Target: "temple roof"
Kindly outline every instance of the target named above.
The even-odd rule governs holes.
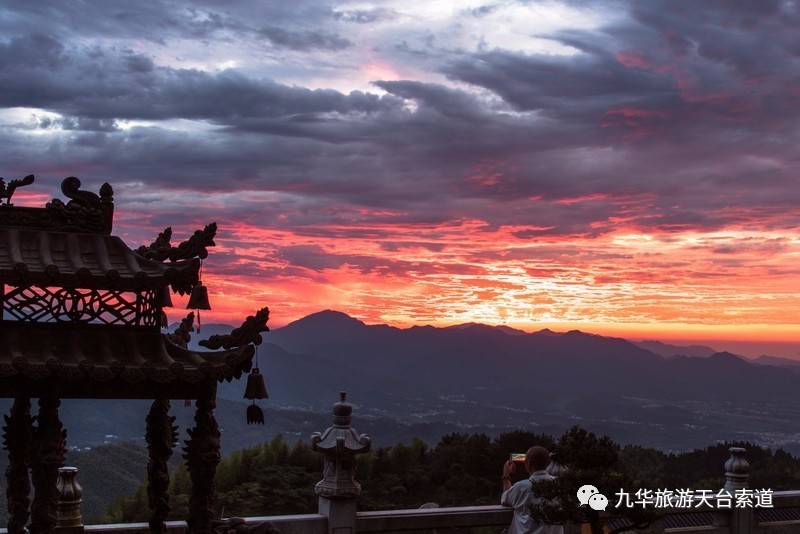
[[[197,282],[200,260],[196,258],[168,263],[144,258],[129,248],[119,237],[95,233],[69,233],[36,229],[5,227],[0,226],[0,282],[16,285],[60,286],[69,287],[104,288],[127,290],[157,289],[168,285],[186,290]]]
[[[193,351],[187,348],[195,317],[191,312],[172,335],[158,332],[163,306],[160,293],[141,293],[171,286],[176,292],[187,293],[199,286],[200,263],[214,243],[217,227],[212,222],[178,245],[171,244],[172,228],[165,229],[153,243],[133,250],[118,237],[111,235],[113,216],[113,189],[105,183],[97,194],[80,190],[80,181],[72,176],[63,181],[61,189],[69,202],[54,199],[43,208],[17,207],[10,202],[15,189],[32,184],[35,178],[31,175],[5,184],[0,178],[0,367],[0,396],[27,396],[56,395],[66,398],[214,398],[217,381],[233,379],[250,370],[253,353],[267,327],[269,310],[263,307],[229,335],[217,335],[201,342],[210,352]],[[137,292],[135,299],[118,293]]]
[[[26,324],[5,322],[0,330],[0,378],[22,377],[36,380],[54,378],[64,382],[87,379],[93,382],[120,381],[133,385],[148,383],[160,384],[231,380],[250,370],[254,347],[250,344],[230,350],[209,352],[197,352],[175,344],[168,335],[146,330],[124,331],[94,326],[64,328],[59,325]]]

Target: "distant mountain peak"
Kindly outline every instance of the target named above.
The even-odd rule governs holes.
[[[480,329],[498,331],[508,335],[526,335],[528,332],[504,325],[490,325],[474,322],[469,322],[467,323],[463,323],[446,327],[446,329],[456,329],[460,330],[473,329]]]
[[[680,355],[695,357],[707,358],[718,352],[714,348],[702,345],[674,345],[655,340],[632,341],[631,342],[649,351],[664,357],[670,357]]]
[[[498,325],[494,327],[494,328],[503,332],[509,335],[524,335],[528,333],[524,331],[519,329],[518,329],[505,325]]]
[[[364,322],[349,315],[343,312],[327,309],[322,311],[316,312],[308,315],[289,324],[303,323],[306,324],[318,322],[325,322],[331,324],[366,325]]]
[[[548,328],[544,328],[533,333],[536,334],[548,336],[559,336],[563,334],[556,332]]]
[[[577,329],[572,329],[561,335],[568,336],[587,336],[600,337],[604,337],[597,334],[587,333]]]
[[[726,361],[746,363],[747,364],[752,364],[749,360],[741,356],[725,351],[720,351],[722,352],[717,352],[710,356],[709,359],[717,361]]]

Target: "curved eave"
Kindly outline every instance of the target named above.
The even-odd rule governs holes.
[[[91,327],[68,329],[29,324],[11,325],[5,323],[0,335],[0,378],[23,377],[36,380],[55,379],[67,381],[84,380],[103,382],[118,380],[133,384],[161,384],[232,380],[250,369],[254,349],[251,345],[228,351],[206,352],[193,351],[174,344],[165,335],[158,332],[127,331],[123,328],[97,328]]]
[[[119,237],[97,234],[84,234],[13,228],[0,228],[0,282],[15,286],[49,286],[136,291],[155,289],[171,286],[177,291],[186,292],[198,281],[200,260],[196,258],[174,262],[162,262],[142,257],[128,247]]]
[[[352,427],[329,427],[322,435],[312,437],[312,443],[315,449],[323,452],[330,451],[349,452],[354,454],[369,451],[371,441],[368,435],[358,435]]]
[[[225,351],[194,351],[175,344],[169,339],[168,335],[162,334],[163,341],[167,352],[175,359],[194,362],[198,370],[219,381],[229,381],[240,378],[243,372],[250,372],[252,364],[252,358],[255,352],[254,346],[249,344],[243,347]],[[178,374],[182,377],[185,370]]]

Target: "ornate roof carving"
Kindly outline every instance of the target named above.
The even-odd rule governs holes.
[[[15,286],[30,285],[95,288],[109,288],[134,291],[159,288],[170,285],[178,292],[189,292],[198,279],[200,260],[196,259],[165,264],[154,260],[145,259],[132,251],[119,237],[97,234],[56,232],[24,228],[0,227],[0,281]]]
[[[156,240],[148,246],[141,246],[135,251],[140,255],[146,258],[163,262],[168,259],[173,262],[194,258],[205,259],[208,255],[207,247],[215,246],[214,238],[217,231],[217,224],[213,221],[202,230],[197,230],[188,240],[181,243],[176,247],[171,245],[172,228],[169,227],[159,234]]]
[[[340,392],[340,401],[334,404],[333,413],[333,426],[328,428],[322,433],[316,432],[311,435],[311,441],[312,449],[317,451],[352,455],[369,451],[371,447],[371,438],[365,434],[358,435],[350,426],[352,410],[352,405],[346,402],[346,392]]]
[[[179,346],[186,348],[191,340],[191,334],[194,330],[194,313],[192,310],[186,317],[182,319],[179,325],[173,333],[167,335],[167,336],[171,342]]]
[[[0,377],[22,376],[34,379],[54,377],[66,380],[85,379],[104,381],[119,379],[129,383],[155,382],[163,385],[174,381],[194,383],[206,380],[231,380],[250,370],[254,348],[249,345],[228,351],[210,352],[196,352],[175,344],[167,335],[150,331],[126,331],[93,327],[64,329],[53,326],[36,325],[34,336],[31,326],[5,322],[0,337]]]
[[[140,247],[135,253],[120,238],[111,235],[114,208],[112,187],[105,182],[97,194],[80,190],[81,182],[77,177],[68,177],[61,183],[61,191],[70,201],[54,199],[43,208],[17,207],[8,203],[0,203],[0,281],[17,286],[35,285],[101,289],[113,289],[137,291],[171,286],[173,290],[181,294],[189,293],[199,279],[200,260],[208,256],[207,248],[213,246],[217,228],[216,223],[211,223],[178,246],[170,245],[171,228],[167,228],[150,247]],[[22,179],[0,184],[0,197],[9,200],[16,188],[34,182],[33,174]]]
[[[228,350],[249,344],[260,345],[262,342],[261,333],[270,330],[266,325],[269,317],[269,309],[266,307],[260,310],[253,316],[248,316],[240,327],[235,329],[229,335],[211,335],[208,340],[200,340],[199,345],[214,350],[221,348]]]
[[[256,345],[261,343],[260,333],[267,330],[268,308],[262,309],[227,336],[214,336],[205,343],[213,352],[201,352],[188,349],[194,314],[189,315],[172,335],[158,332],[161,317],[160,290],[170,286],[179,293],[189,293],[198,282],[201,260],[208,256],[208,247],[214,246],[217,224],[211,223],[178,246],[170,245],[171,229],[166,229],[151,246],[132,250],[118,237],[110,235],[113,215],[113,189],[105,183],[97,194],[80,190],[80,181],[72,176],[63,181],[61,188],[68,201],[54,199],[43,208],[16,207],[9,203],[15,188],[34,182],[32,177],[0,184],[0,284],[12,286],[3,299],[3,311],[17,321],[0,320],[0,395],[35,389],[40,393],[55,387],[62,396],[103,395],[107,398],[144,398],[166,394],[213,396],[215,381],[236,379],[250,369]]]
[[[0,204],[3,198],[6,200],[5,206],[14,206],[11,203],[11,199],[14,193],[17,188],[29,185],[34,182],[34,175],[29,175],[21,179],[11,180],[6,184],[5,180],[0,176]]]
[[[111,234],[114,208],[112,187],[107,183],[103,184],[98,194],[80,190],[81,182],[77,177],[68,177],[61,183],[61,192],[70,199],[67,203],[55,198],[43,208],[20,207],[14,206],[9,202],[0,205],[0,226],[84,233]],[[9,200],[17,186],[33,184],[34,178],[32,174],[21,180],[14,180],[0,188],[0,197]]]

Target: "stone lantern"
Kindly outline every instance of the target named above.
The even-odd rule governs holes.
[[[371,446],[371,439],[365,434],[358,435],[350,426],[352,410],[352,405],[346,402],[346,392],[340,392],[340,401],[333,406],[333,426],[322,433],[314,433],[311,437],[311,445],[313,450],[321,452],[325,455],[323,479],[315,485],[315,491],[319,498],[319,513],[328,518],[328,532],[340,534],[352,532],[356,513],[356,499],[361,490],[361,486],[355,479],[355,455],[369,451]]]

